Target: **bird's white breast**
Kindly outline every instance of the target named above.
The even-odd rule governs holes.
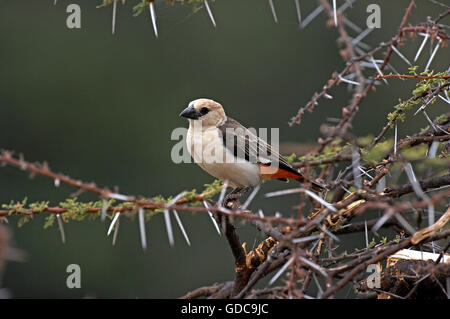
[[[227,180],[232,187],[245,187],[250,186],[254,187],[260,183],[260,178],[257,164],[247,162],[240,159],[239,161],[227,148],[223,146],[222,138],[219,134],[219,130],[215,127],[195,129],[190,125],[187,135],[187,142],[188,150],[195,163],[211,175],[224,181]]]

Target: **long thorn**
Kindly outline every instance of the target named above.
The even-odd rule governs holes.
[[[214,225],[217,232],[218,232],[219,236],[221,235],[220,229],[216,221],[213,216],[213,214],[209,211],[209,207],[210,208],[208,204],[204,199],[203,203],[205,207],[208,211],[208,214],[211,220]]]
[[[369,248],[368,233],[367,222],[365,219],[365,236],[366,248]]]
[[[293,261],[294,259],[294,257],[291,257],[281,268],[272,278],[269,283],[269,285],[271,285],[283,274]]]
[[[418,50],[414,59],[414,62],[416,62],[422,51],[422,50],[425,45],[425,44],[429,37],[428,33],[426,33],[424,38]]]
[[[255,187],[255,188],[249,196],[244,204],[245,205],[242,205],[241,209],[244,210],[248,207],[258,192],[260,188],[260,186],[259,185]]]
[[[397,133],[398,135],[397,130],[397,123],[395,124],[394,139],[394,158],[396,158],[397,152],[397,140],[398,136]]]
[[[273,2],[273,0],[269,0],[269,3],[271,10],[275,23],[279,22],[278,21],[278,20],[275,9]]]
[[[390,46],[393,51],[404,61],[410,66],[412,66],[412,65],[408,59],[401,53],[400,52],[394,45],[392,45]]]
[[[304,189],[304,192],[309,196],[313,198],[327,208],[334,212],[337,212],[337,209],[331,204],[327,202],[316,194],[312,192],[307,189]]]
[[[383,77],[383,74],[380,69],[373,57],[374,56],[370,56],[370,59],[377,71],[380,76]],[[388,84],[387,80],[384,78],[382,78],[383,81],[387,84]]]
[[[354,45],[355,45],[361,42],[361,40],[367,36],[370,33],[375,29],[373,28],[367,28],[367,29],[363,31],[355,38],[350,42]]]
[[[117,241],[118,233],[119,232],[120,220],[118,220],[116,224],[113,236],[112,244],[114,247]]]
[[[216,23],[213,15],[208,2],[207,0],[204,0],[205,6],[208,13],[210,19],[214,27],[215,29],[216,27]]]
[[[154,6],[154,2],[153,1],[149,3],[149,8],[151,16],[152,22],[153,27],[156,38],[158,38],[158,31],[156,21],[156,15]]]
[[[441,42],[440,38],[439,41],[436,45],[429,59],[425,68],[425,70],[429,70],[428,69],[434,57],[437,52],[437,51],[439,48]]]
[[[101,217],[101,221],[103,222],[105,221],[108,207],[108,201],[104,200],[103,199],[103,203]]]
[[[295,0],[296,10],[299,23],[300,26],[301,24],[301,9],[299,0]]]
[[[107,234],[109,236],[114,227],[114,226],[116,223],[120,215],[120,212],[116,212],[116,213],[109,227]]]
[[[336,4],[336,0],[333,0],[333,9],[334,23],[336,27],[337,25],[337,11]]]
[[[60,214],[58,214],[56,215],[57,219],[59,228],[61,236],[62,243],[64,244],[66,243],[66,239],[63,225],[62,219]]]
[[[321,13],[324,9],[322,5],[321,5],[318,7],[305,18],[299,27],[303,29],[304,28],[315,18]]]
[[[145,225],[144,212],[144,210],[141,206],[138,211],[138,216],[140,233],[141,243],[142,249],[145,251],[147,247],[147,241]]]
[[[178,214],[176,210],[173,210],[174,215],[180,229],[181,230],[184,237],[186,241],[189,246],[191,245],[190,241],[184,227]]]
[[[169,211],[166,207],[164,210],[164,217],[167,233],[170,246],[174,246],[174,242],[173,231],[170,216]]]
[[[219,207],[223,206],[223,200],[225,196],[226,190],[228,187],[228,180],[226,180],[223,185],[222,188],[221,192],[220,193],[218,201],[218,205]]]
[[[114,0],[113,5],[112,22],[112,33],[114,36],[115,32],[116,16],[116,12],[117,4],[118,0]]]

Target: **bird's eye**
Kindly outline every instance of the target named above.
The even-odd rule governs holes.
[[[202,115],[206,115],[209,111],[210,110],[206,107],[202,107],[200,110],[200,112]]]

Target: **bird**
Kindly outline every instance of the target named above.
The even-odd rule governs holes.
[[[221,104],[211,99],[201,98],[191,101],[185,109],[180,113],[180,117],[188,118],[189,126],[186,137],[187,149],[196,164],[212,176],[228,183],[233,189],[228,198],[238,197],[247,190],[259,186],[263,180],[276,179],[285,181],[292,179],[305,184],[309,184],[314,191],[321,191],[325,189],[323,185],[315,181],[307,181],[303,174],[294,168],[269,144],[257,136],[237,121],[226,115],[224,108]]]

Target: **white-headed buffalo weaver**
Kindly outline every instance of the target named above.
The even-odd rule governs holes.
[[[234,189],[233,193],[240,192],[245,189],[259,185],[263,179],[275,179],[284,180],[293,179],[303,183],[308,184],[302,174],[291,166],[273,147],[247,129],[235,120],[227,116],[221,104],[209,99],[202,98],[192,101],[179,115],[189,119],[189,128],[186,139],[188,150],[195,163],[211,175],[229,183]],[[325,188],[314,180],[309,182],[313,190],[319,191]]]

